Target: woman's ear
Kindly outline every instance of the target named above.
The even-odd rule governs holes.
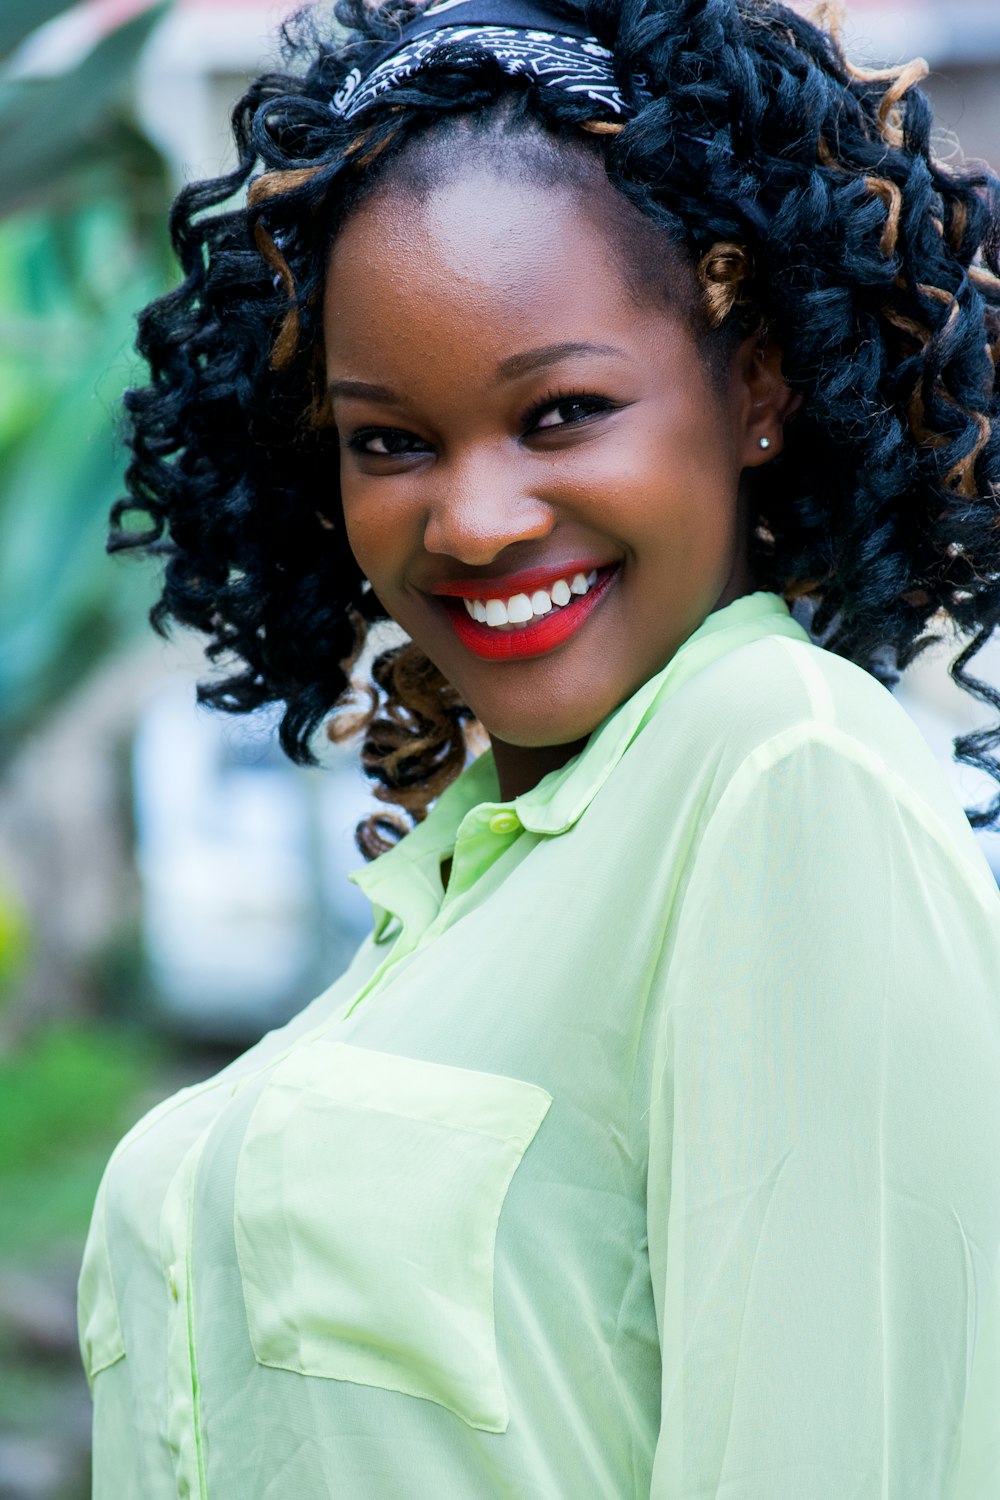
[[[782,376],[781,352],[775,344],[754,334],[742,342],[734,353],[731,367],[736,398],[742,409],[743,467],[757,467],[767,462],[783,449],[784,442],[784,423],[801,407],[803,396],[792,391]]]

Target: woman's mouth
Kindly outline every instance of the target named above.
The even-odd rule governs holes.
[[[441,601],[460,641],[477,656],[489,660],[516,660],[543,654],[560,645],[578,630],[610,588],[620,569],[618,563],[558,579],[545,588],[498,599],[441,597]]]

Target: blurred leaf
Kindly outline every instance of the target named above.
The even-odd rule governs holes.
[[[133,311],[163,286],[146,255],[130,249],[124,210],[99,205],[61,226],[77,243],[59,244],[44,221],[7,226],[0,236],[0,278],[11,242],[21,244],[21,305],[35,313],[1,339],[0,376],[6,442],[0,448],[0,701],[7,749],[42,711],[81,680],[107,652],[140,628],[152,596],[151,570],[114,564],[103,552],[108,508],[121,489],[124,454],[116,436],[120,392],[134,370],[131,351]]]
[[[122,458],[117,447],[108,396],[100,391],[101,379],[121,356],[125,329],[117,318],[76,372],[78,381],[57,393],[36,414],[36,420],[3,476],[4,501],[0,516],[0,695],[8,732],[83,676],[110,644],[127,598],[135,605],[136,570],[116,569],[103,552],[109,505],[121,487]]]
[[[107,34],[74,68],[59,76],[0,78],[0,726],[0,760],[65,693],[75,690],[106,656],[143,628],[155,585],[149,569],[112,563],[103,553],[108,509],[122,489],[123,452],[116,436],[120,392],[131,373],[134,311],[166,288],[172,264],[166,227],[169,184],[165,160],[135,123],[128,91],[141,49],[170,4],[165,0]],[[7,46],[66,7],[64,0],[0,0],[0,44]]]
[[[94,158],[94,152],[109,158],[107,149],[101,152],[100,129],[119,100],[147,38],[170,7],[163,2],[123,24],[99,42],[74,70],[53,77],[12,79],[0,83],[0,215],[9,214],[73,183],[82,164]]]
[[[71,8],[75,0],[5,0],[0,10],[0,59],[9,56],[34,31],[63,12]]]
[[[22,968],[30,950],[30,935],[27,917],[21,906],[7,889],[0,885],[0,1005],[4,1001],[15,978]]]

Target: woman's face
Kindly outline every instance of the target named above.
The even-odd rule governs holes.
[[[443,673],[494,739],[519,747],[558,746],[580,741],[668,660],[711,611],[754,588],[745,560],[737,491],[743,467],[762,460],[761,435],[776,445],[780,429],[755,392],[752,351],[739,350],[728,377],[708,373],[687,320],[662,292],[641,294],[624,258],[620,216],[634,213],[595,165],[593,191],[554,188],[476,164],[419,195],[381,188],[355,211],[336,240],[329,262],[324,327],[331,401],[341,445],[340,476],[344,518],[353,553],[385,609]]]

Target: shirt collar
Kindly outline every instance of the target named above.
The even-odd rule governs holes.
[[[793,618],[783,597],[765,590],[741,597],[707,617],[659,672],[653,675],[592,731],[583,749],[558,768],[546,774],[534,788],[506,802],[501,801],[492,749],[487,749],[446,788],[423,821],[406,834],[398,844],[347,877],[368,895],[374,907],[376,941],[394,913],[405,923],[429,914],[440,903],[439,863],[454,847],[462,822],[475,808],[514,810],[522,827],[534,833],[556,836],[572,827],[589,805],[644,725],[684,683],[713,661],[744,643],[772,633],[809,641],[809,633]]]

